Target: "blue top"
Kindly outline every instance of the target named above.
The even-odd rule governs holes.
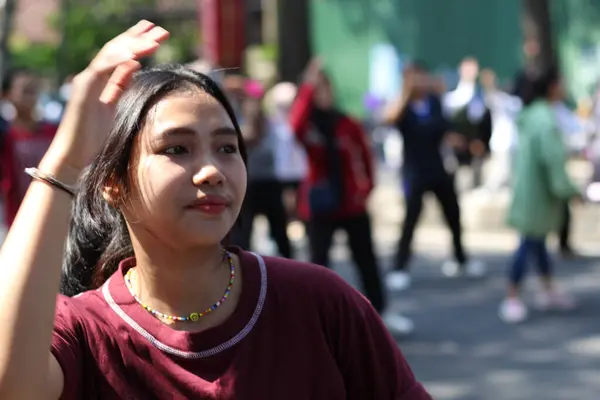
[[[404,144],[403,148],[404,154],[403,174],[405,179],[435,179],[447,177],[442,154],[442,146],[444,135],[451,130],[451,124],[444,116],[440,99],[434,96],[430,96],[424,100],[411,103],[407,108],[401,118],[396,122],[396,126],[400,131],[403,137]]]

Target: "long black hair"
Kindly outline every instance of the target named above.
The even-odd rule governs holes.
[[[246,163],[246,150],[240,129],[232,108],[224,93],[212,79],[205,75],[177,65],[167,65],[140,71],[133,77],[131,85],[126,91],[116,106],[116,113],[111,131],[103,147],[90,166],[85,169],[80,180],[80,188],[73,202],[72,215],[62,268],[61,293],[71,296],[100,286],[116,271],[121,260],[134,255],[131,241],[124,217],[117,207],[108,203],[103,196],[104,187],[109,184],[118,187],[121,202],[131,186],[128,177],[134,139],[143,126],[150,108],[166,96],[177,92],[202,91],[216,99],[225,109],[234,126],[238,139],[242,160]]]
[[[523,83],[522,94],[521,100],[525,106],[529,105],[537,100],[548,98],[552,89],[560,81],[561,77],[559,68],[555,65],[550,66],[542,69],[533,70]]]

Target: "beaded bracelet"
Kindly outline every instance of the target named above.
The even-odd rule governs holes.
[[[73,196],[74,196],[76,192],[76,188],[68,185],[64,183],[59,180],[54,176],[50,174],[45,173],[41,171],[36,168],[27,168],[23,171],[34,179],[41,181],[49,185],[57,188]]]

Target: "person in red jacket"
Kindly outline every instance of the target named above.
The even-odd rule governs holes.
[[[39,94],[39,79],[33,74],[25,70],[16,70],[8,73],[2,84],[3,95],[14,108],[14,117],[9,123],[8,129],[1,139],[0,154],[0,190],[4,204],[4,223],[10,228],[31,181],[30,177],[22,172],[25,168],[37,166],[48,148],[56,132],[56,125],[40,122],[36,117],[35,112]]]
[[[308,162],[308,172],[299,189],[298,208],[299,216],[307,223],[311,254],[311,262],[320,265],[329,266],[329,253],[335,231],[339,229],[346,231],[354,262],[358,268],[366,295],[393,333],[406,334],[414,330],[412,321],[400,315],[386,311],[386,298],[373,248],[370,217],[367,211],[367,200],[374,186],[374,168],[372,154],[362,127],[355,121],[335,107],[332,84],[322,69],[319,61],[315,60],[308,67],[305,78],[290,112],[290,122],[297,139],[305,146]]]

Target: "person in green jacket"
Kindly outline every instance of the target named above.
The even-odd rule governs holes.
[[[538,299],[538,306],[544,309],[564,309],[573,307],[573,301],[556,289],[553,284],[550,258],[546,246],[546,236],[560,227],[562,221],[564,202],[576,198],[580,198],[579,191],[569,178],[566,171],[566,154],[564,145],[551,104],[564,96],[559,71],[554,67],[534,76],[529,85],[528,95],[523,99],[526,106],[518,117],[519,140],[514,169],[514,190],[507,223],[521,234],[521,241],[510,267],[510,279],[507,297],[500,306],[500,317],[505,321],[511,323],[521,322],[527,318],[527,308],[521,300],[519,294],[522,281],[525,275],[528,258],[533,256],[540,272],[543,289]]]

